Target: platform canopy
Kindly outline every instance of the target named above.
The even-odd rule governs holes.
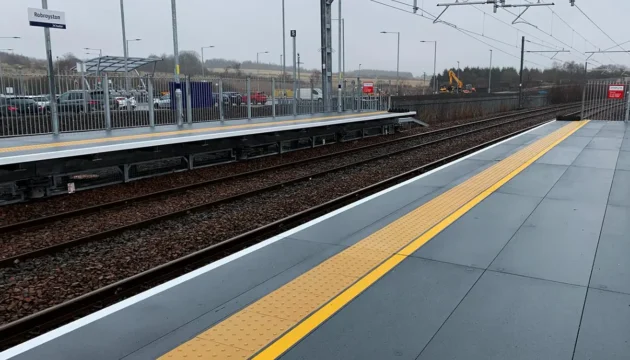
[[[84,61],[85,68],[85,72],[125,72],[125,58],[116,56],[104,56]],[[146,65],[153,64],[155,70],[155,64],[163,59],[159,58],[145,58],[129,57],[127,60],[127,71],[132,71]]]

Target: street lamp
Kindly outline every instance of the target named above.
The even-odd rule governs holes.
[[[459,79],[460,76],[460,61],[457,61],[457,75]]]
[[[267,54],[270,52],[268,51],[265,51],[261,52],[257,52],[256,58],[257,68],[257,75],[258,79],[257,84],[257,89],[258,93],[260,91],[259,87],[260,83],[259,68],[259,55],[262,54]],[[249,93],[248,96],[250,95]]]
[[[86,48],[88,47],[84,48],[84,50],[91,51],[98,51],[99,53],[99,57],[102,57],[102,49],[92,48]]]
[[[358,74],[358,78],[360,78],[361,74],[361,68],[362,64],[359,64]]]
[[[3,37],[5,36],[1,37],[0,38],[1,39],[20,39],[20,37],[15,36],[7,37]]]
[[[397,46],[397,71],[396,69],[397,77],[397,90],[399,96],[400,94],[400,88],[399,73],[399,69],[400,49],[400,32],[395,32],[381,31],[382,34],[396,34],[398,39]]]
[[[129,42],[140,41],[143,39],[137,38],[136,39],[132,39],[126,40],[127,52],[127,56],[130,56],[128,55],[129,53]]]
[[[124,11],[124,0],[120,0],[121,25],[122,31],[123,46],[124,58],[125,81],[125,90],[129,92],[129,88],[128,67],[128,44],[126,40],[126,29]]]
[[[201,54],[202,72],[202,77],[205,77],[205,70],[204,53],[204,49],[213,48],[215,47],[213,46],[204,46],[206,47],[201,47]]]
[[[433,85],[434,90],[434,94],[437,94],[438,90],[437,83],[436,62],[437,54],[437,41],[421,41],[419,42],[426,43],[434,43],[434,73],[433,78],[434,84]]]

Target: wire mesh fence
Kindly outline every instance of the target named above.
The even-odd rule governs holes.
[[[57,107],[60,132],[72,132],[208,122],[225,120],[307,115],[325,112],[322,86],[319,79],[304,80],[295,82],[287,77],[278,79],[257,77],[182,77],[180,86],[169,76],[154,77],[148,76],[127,77],[120,74],[84,74],[76,73],[55,75],[55,99],[50,99],[47,75],[29,75],[21,74],[1,77],[0,96],[0,137],[45,134],[53,132],[52,108]],[[337,92],[333,92],[331,111],[337,111],[340,102],[342,111],[370,111],[387,110],[388,100],[382,94],[368,95],[361,93],[360,79],[344,82],[341,98]],[[178,88],[182,91],[183,116],[179,120],[176,108],[175,94]]]
[[[582,118],[588,116],[589,119],[594,120],[628,121],[630,113],[630,81],[604,80],[594,80],[588,82],[584,89],[583,95]],[[596,109],[595,111],[587,111],[588,107]]]

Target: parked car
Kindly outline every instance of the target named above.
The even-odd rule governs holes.
[[[251,103],[254,104],[264,104],[267,102],[267,98],[266,94],[263,93],[265,92],[255,92],[251,94]],[[242,101],[243,103],[247,103],[248,97],[249,96],[245,95],[243,96],[242,97]]]
[[[243,103],[243,99],[242,95],[237,92],[225,92],[224,90],[223,95],[223,100],[224,104],[230,105],[234,105],[239,106]]]
[[[41,112],[41,110],[37,103],[34,100],[27,97],[18,97],[7,98],[3,97],[0,98],[0,115],[5,116],[29,115],[33,114],[37,114]]]
[[[39,95],[37,96],[32,96],[31,98],[37,103],[41,110],[46,110],[48,107],[50,103],[50,95]]]
[[[154,100],[154,108],[159,109],[166,109],[171,107],[171,99],[170,94],[166,94]]]
[[[72,90],[62,94],[57,101],[58,103],[58,108],[60,112],[79,112],[100,111],[105,109],[105,94],[103,90],[94,90],[84,91],[88,98],[84,99],[84,92],[81,90]],[[119,108],[119,103],[113,93],[110,93],[109,102],[110,109],[114,110]]]
[[[130,106],[131,110],[135,110],[137,106],[137,102],[133,96],[115,95],[115,99],[118,104],[118,109],[121,110],[126,110],[128,106],[129,108]]]

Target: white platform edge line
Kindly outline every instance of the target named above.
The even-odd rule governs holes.
[[[357,201],[271,238],[186,274],[155,287],[77,320],[4,351],[0,355],[0,360],[9,359],[82,327],[141,301],[178,285],[260,249],[298,232],[350,209],[430,175],[504,143],[555,122],[554,120],[507,139],[425,173],[365,198]]]
[[[262,126],[251,129],[244,130],[222,131],[218,128],[217,132],[187,136],[185,134],[179,135],[167,135],[172,137],[150,140],[133,142],[128,142],[106,145],[85,146],[80,148],[24,154],[4,157],[0,156],[0,165],[5,165],[25,162],[29,162],[85,155],[115,151],[120,151],[154,146],[167,145],[240,136],[273,132],[280,131],[285,131],[333,125],[366,121],[372,121],[393,118],[402,118],[412,116],[416,114],[414,111],[407,113],[389,113],[373,115],[367,115],[362,117],[332,120],[324,120],[307,123],[292,124],[265,126],[265,123],[258,123]],[[303,120],[300,119],[296,120],[283,120],[287,122]],[[212,131],[212,128],[208,128],[208,131]],[[70,142],[79,140],[67,140]]]

